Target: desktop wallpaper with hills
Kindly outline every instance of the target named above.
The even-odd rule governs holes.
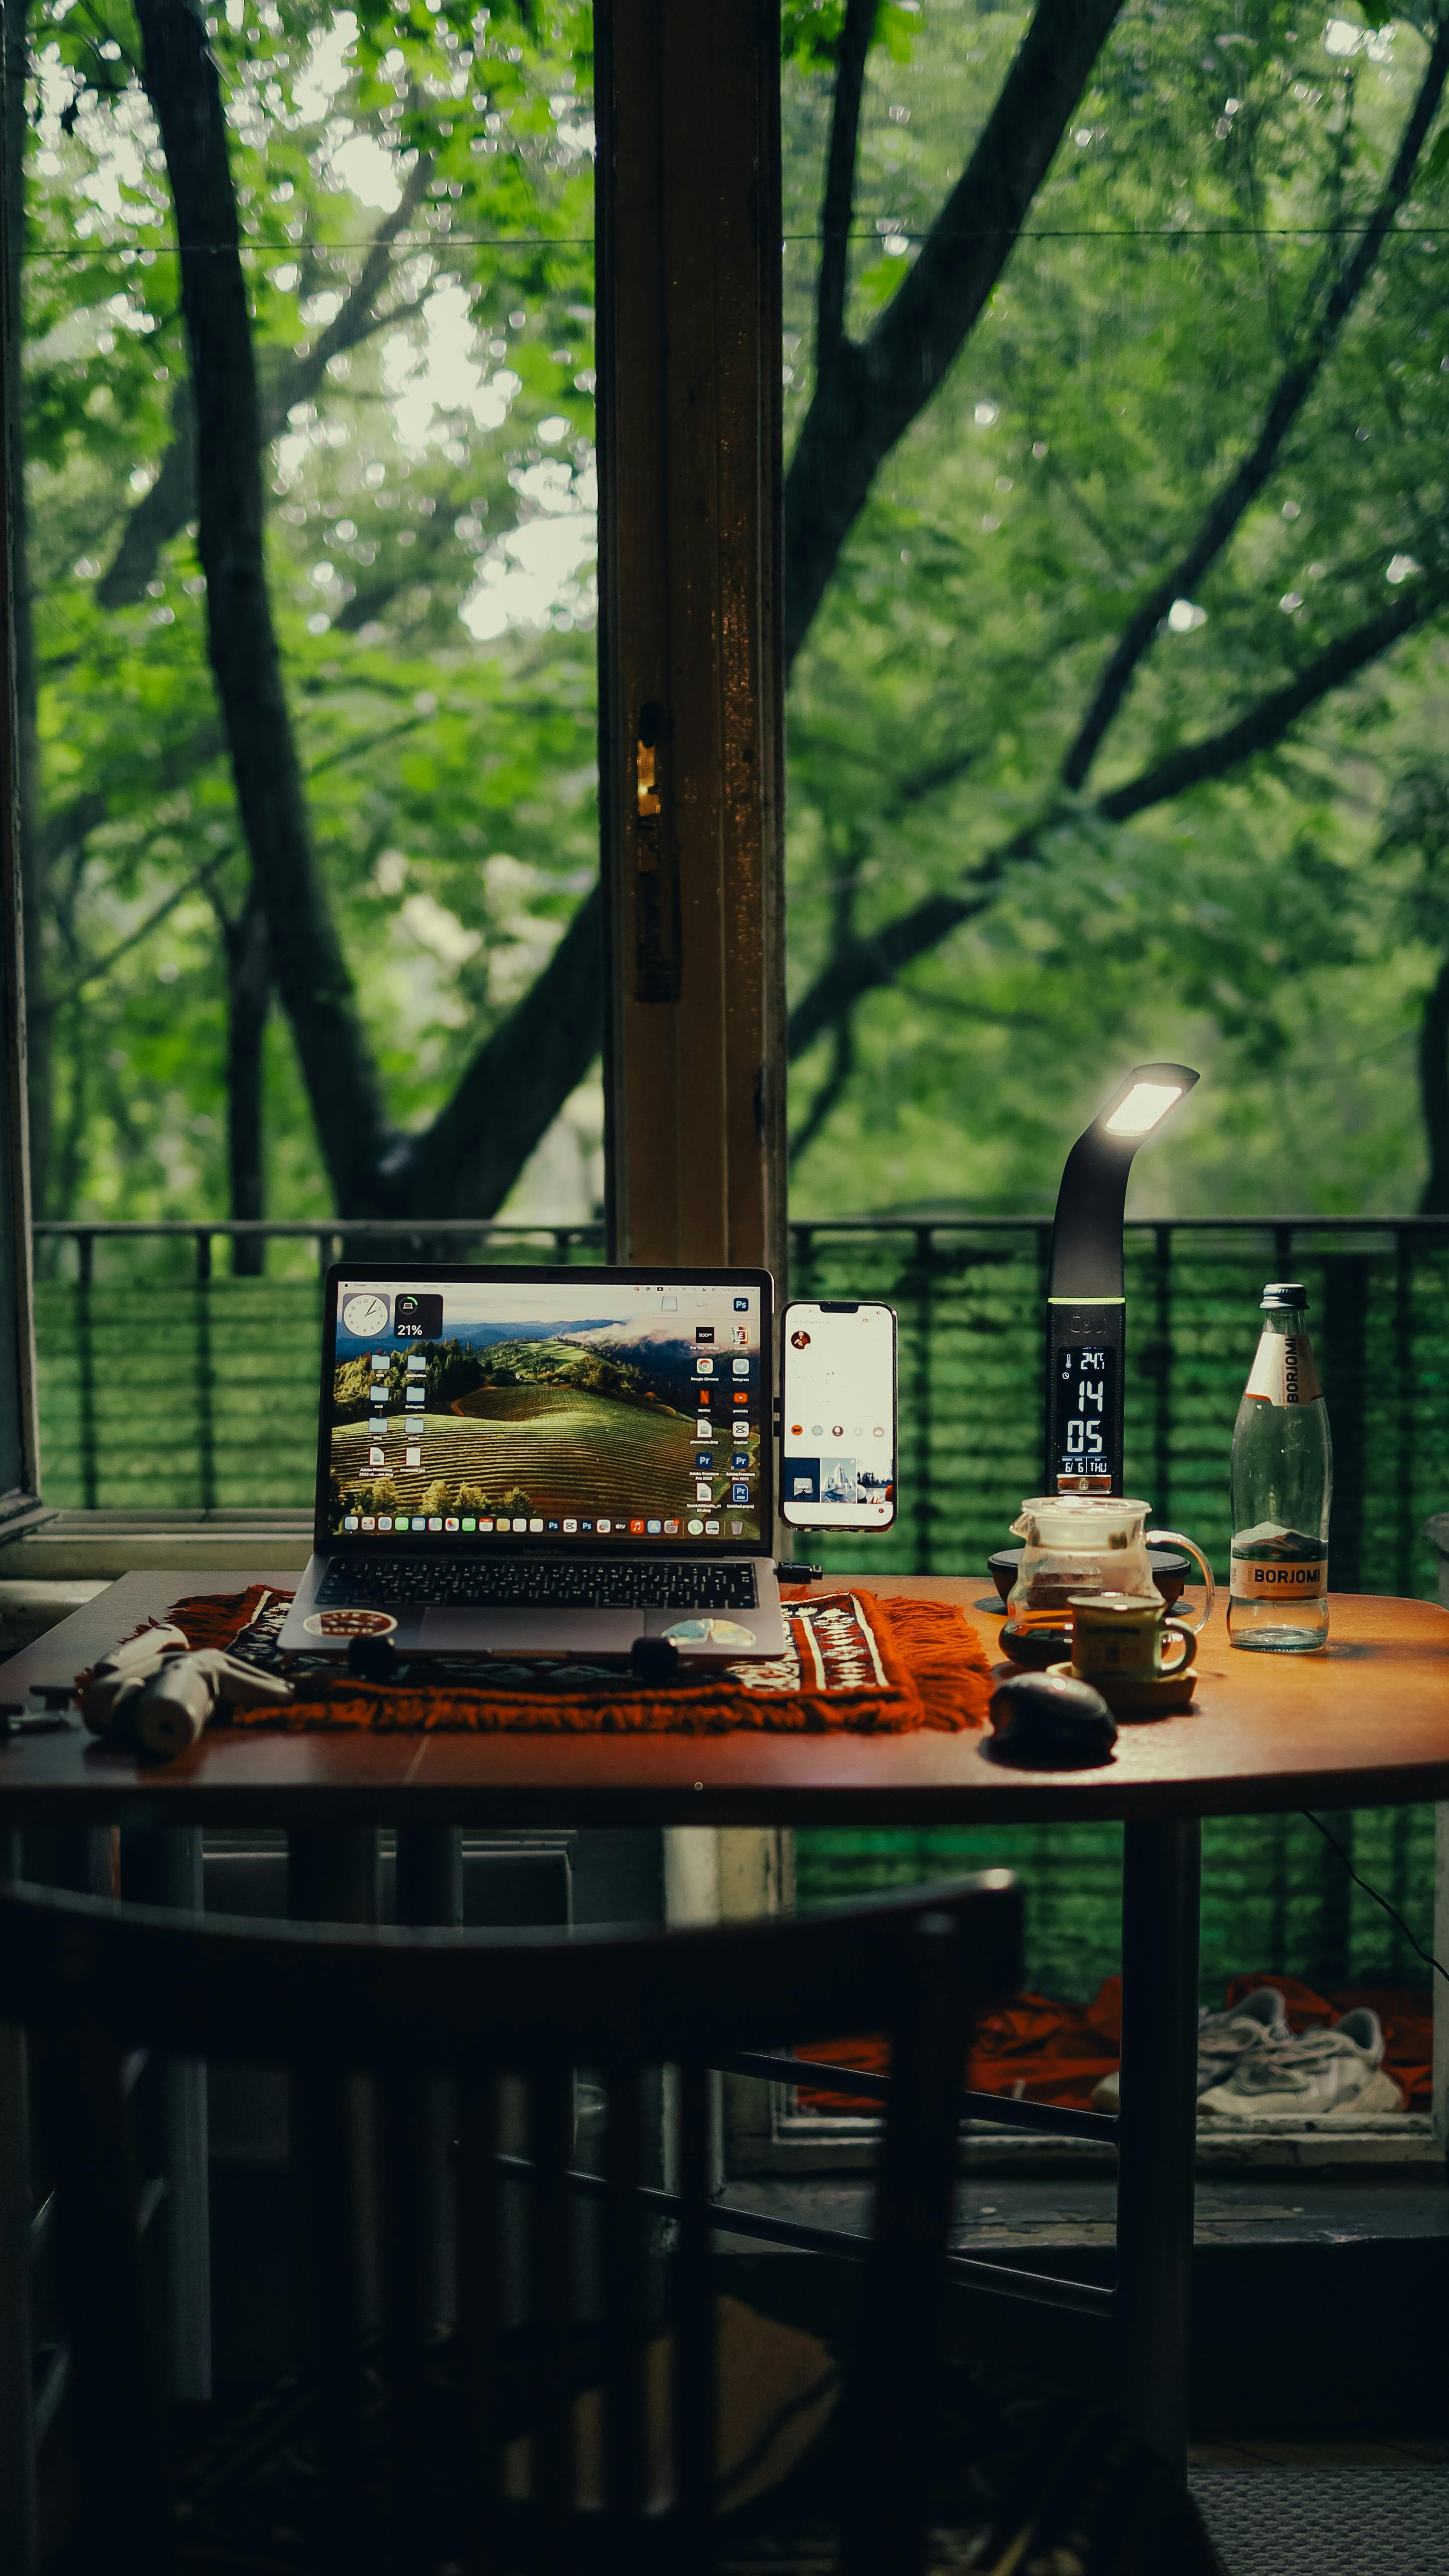
[[[521,1318],[458,1319],[437,1342],[361,1344],[339,1330],[333,1380],[331,1519],[336,1530],[350,1513],[500,1517],[670,1517],[683,1529],[689,1517],[722,1515],[724,1536],[757,1537],[760,1449],[758,1353],[733,1350],[727,1303],[716,1346],[700,1346],[692,1323],[590,1315],[568,1321]],[[707,1443],[695,1438],[701,1411],[718,1431]],[[748,1507],[730,1501],[737,1480],[751,1488]],[[736,1356],[749,1358],[749,1377],[736,1377],[730,1364]],[[713,1375],[698,1375],[700,1357],[712,1362]]]

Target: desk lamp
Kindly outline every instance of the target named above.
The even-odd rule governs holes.
[[[1200,1076],[1182,1064],[1156,1063],[1134,1067],[1074,1145],[1064,1167],[1055,1213],[1049,1282],[1046,1459],[1042,1492],[1120,1493],[1123,1489],[1123,1382],[1125,1347],[1123,1224],[1127,1178],[1137,1148],[1157,1132]]]

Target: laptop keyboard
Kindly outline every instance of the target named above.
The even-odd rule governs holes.
[[[598,1562],[507,1559],[490,1560],[330,1559],[316,1595],[318,1605],[374,1606],[391,1610],[415,1604],[432,1607],[492,1609],[627,1608],[665,1607],[683,1612],[745,1610],[758,1606],[754,1564],[611,1560]]]

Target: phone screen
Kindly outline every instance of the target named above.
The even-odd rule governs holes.
[[[787,1523],[807,1527],[885,1528],[894,1520],[896,1503],[896,1316],[883,1304],[836,1305],[801,1302],[788,1305],[782,1319],[782,1515]]]

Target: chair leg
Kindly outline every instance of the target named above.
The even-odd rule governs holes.
[[[421,2086],[407,2119],[388,2141],[392,2167],[404,2169],[413,2213],[407,2236],[408,2283],[395,2273],[390,2292],[395,2328],[405,2313],[411,2320],[406,2332],[414,2342],[438,2324],[453,2324],[455,2211],[453,2205],[452,2141],[457,2121],[452,2087],[441,2082]],[[455,1828],[399,1828],[396,1845],[396,1918],[399,1925],[461,1927],[463,1919],[462,1835]]]
[[[1123,2025],[1118,2189],[1116,2302],[1120,2409],[1131,2431],[1156,2449],[1180,2478],[1186,2477],[1196,2126],[1196,2044],[1201,1835],[1196,1817],[1124,1826],[1123,1907]]]
[[[291,1918],[313,1922],[375,1925],[379,1918],[380,1878],[380,1839],[376,1828],[334,1829],[292,1829],[288,1836],[288,1899]],[[334,2186],[343,2196],[352,2233],[353,2276],[359,2325],[369,2332],[378,2326],[381,2306],[378,2249],[377,2146],[373,2087],[363,2078],[353,2078],[341,2086],[343,2144],[334,2151]]]
[[[165,2214],[167,2343],[173,2396],[184,2402],[208,2403],[212,2392],[212,2356],[207,2066],[200,2060],[171,2060],[160,2069],[159,2140],[161,2167],[167,2183]],[[170,1829],[130,1833],[123,1840],[123,1888],[127,1898],[199,1914],[204,1907],[202,1839],[199,1829]]]
[[[25,2034],[8,2026],[0,2029],[0,2563],[10,2576],[35,2576],[39,2566],[35,2418],[33,2397],[32,2198],[28,2064]]]

